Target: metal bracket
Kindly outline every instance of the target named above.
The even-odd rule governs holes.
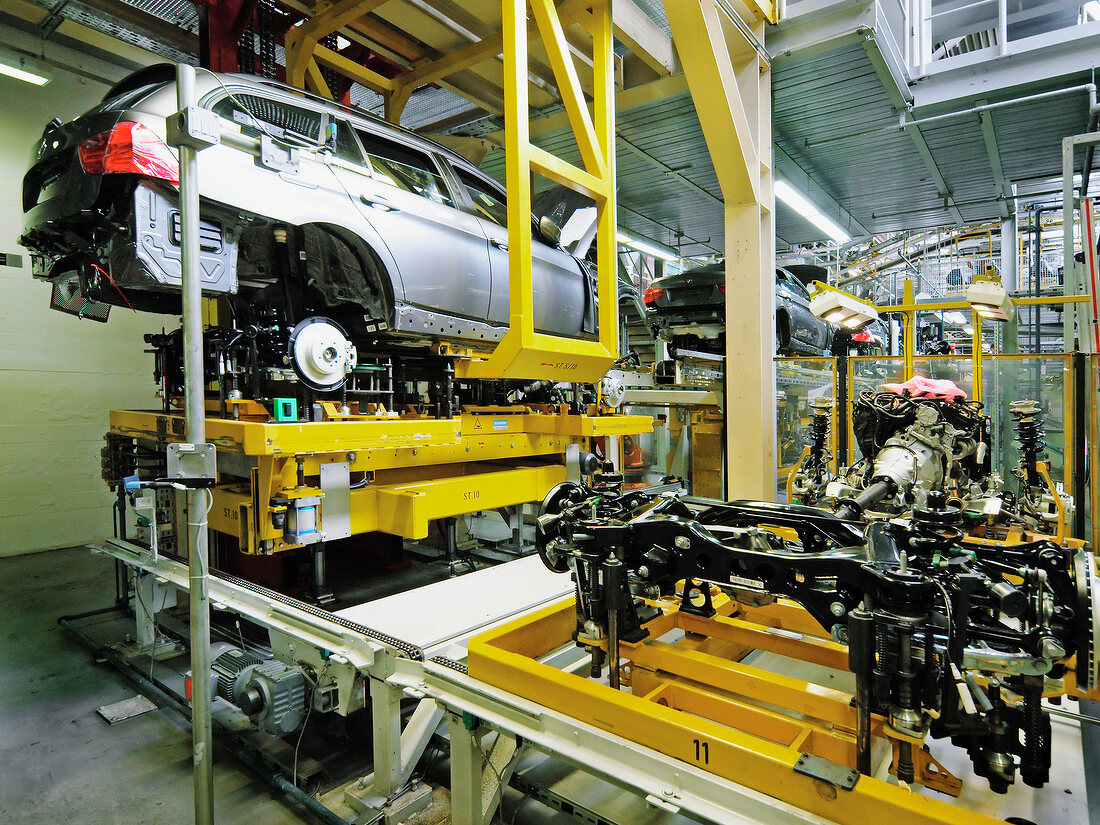
[[[200,479],[216,481],[217,477],[216,460],[216,447],[212,444],[171,443],[167,445],[167,474],[169,480]]]
[[[221,127],[219,117],[211,111],[195,106],[182,109],[167,119],[167,143],[173,147],[189,146],[198,151],[221,143]]]
[[[261,135],[259,161],[262,166],[277,172],[297,172],[300,164],[299,157],[299,150],[295,148],[285,148],[266,135]]]
[[[832,761],[803,752],[793,767],[794,772],[827,782],[849,792],[857,783],[860,775],[858,771]]]

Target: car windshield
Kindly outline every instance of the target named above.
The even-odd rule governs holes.
[[[809,293],[805,286],[795,277],[781,270],[777,270],[776,277],[778,282],[787,286],[787,288],[794,292],[804,299],[809,300]]]

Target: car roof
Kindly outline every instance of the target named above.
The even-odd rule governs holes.
[[[392,123],[360,108],[339,103],[278,81],[242,73],[216,73],[200,69],[196,81],[199,99],[224,86],[234,89],[251,88],[258,94],[274,92],[285,98],[307,104],[314,110],[345,118],[357,119],[390,132],[400,133],[407,141],[443,156],[453,164],[472,171],[499,187],[499,183],[454,151],[413,131]],[[176,64],[158,63],[141,69],[127,76],[106,93],[103,102],[119,97],[129,91],[148,85],[175,82]]]

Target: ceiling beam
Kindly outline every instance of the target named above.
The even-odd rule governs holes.
[[[110,17],[141,32],[156,41],[185,54],[198,55],[199,41],[198,35],[121,0],[79,0],[80,4]]]
[[[999,189],[1001,198],[999,205],[999,209],[1002,220],[1012,217],[1008,206],[1014,199],[1010,182],[1006,178],[1003,171],[998,144],[996,138],[992,112],[984,109],[978,113],[981,124],[981,128],[996,187]],[[988,101],[982,100],[978,105],[984,105]]]
[[[776,143],[774,144],[776,177],[786,180],[831,219],[835,221],[853,238],[869,236],[873,233],[857,219],[838,201],[809,173]]]
[[[640,8],[631,0],[615,0],[613,7],[614,36],[627,47],[659,76],[667,76],[677,70],[677,61],[671,38]]]
[[[431,83],[462,70],[470,68],[482,62],[498,57],[503,51],[504,32],[499,32],[445,55],[415,65],[410,72],[400,77],[400,84],[414,88]],[[587,7],[591,5],[591,0],[572,0],[559,7],[559,16],[564,26],[574,22],[587,12]],[[537,26],[533,19],[528,25],[528,38],[539,36]]]
[[[945,207],[951,214],[959,226],[965,226],[966,223],[954,199],[953,195],[937,165],[920,128],[914,122],[905,122],[904,129],[911,138],[928,171],[931,175],[936,186],[939,196],[943,199]]]

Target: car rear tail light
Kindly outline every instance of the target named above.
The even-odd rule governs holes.
[[[868,342],[872,341],[872,337],[870,331],[864,331],[855,333],[851,336],[851,340],[857,342]]]
[[[664,295],[665,291],[664,289],[651,286],[647,288],[643,298],[644,304],[649,305],[654,304]]]
[[[179,165],[166,144],[151,130],[142,124],[121,120],[111,130],[82,141],[77,150],[83,170],[89,174],[136,174],[168,181],[179,185]]]
[[[726,291],[726,287],[725,283],[722,283],[718,284],[718,291],[723,295],[725,295]]]

